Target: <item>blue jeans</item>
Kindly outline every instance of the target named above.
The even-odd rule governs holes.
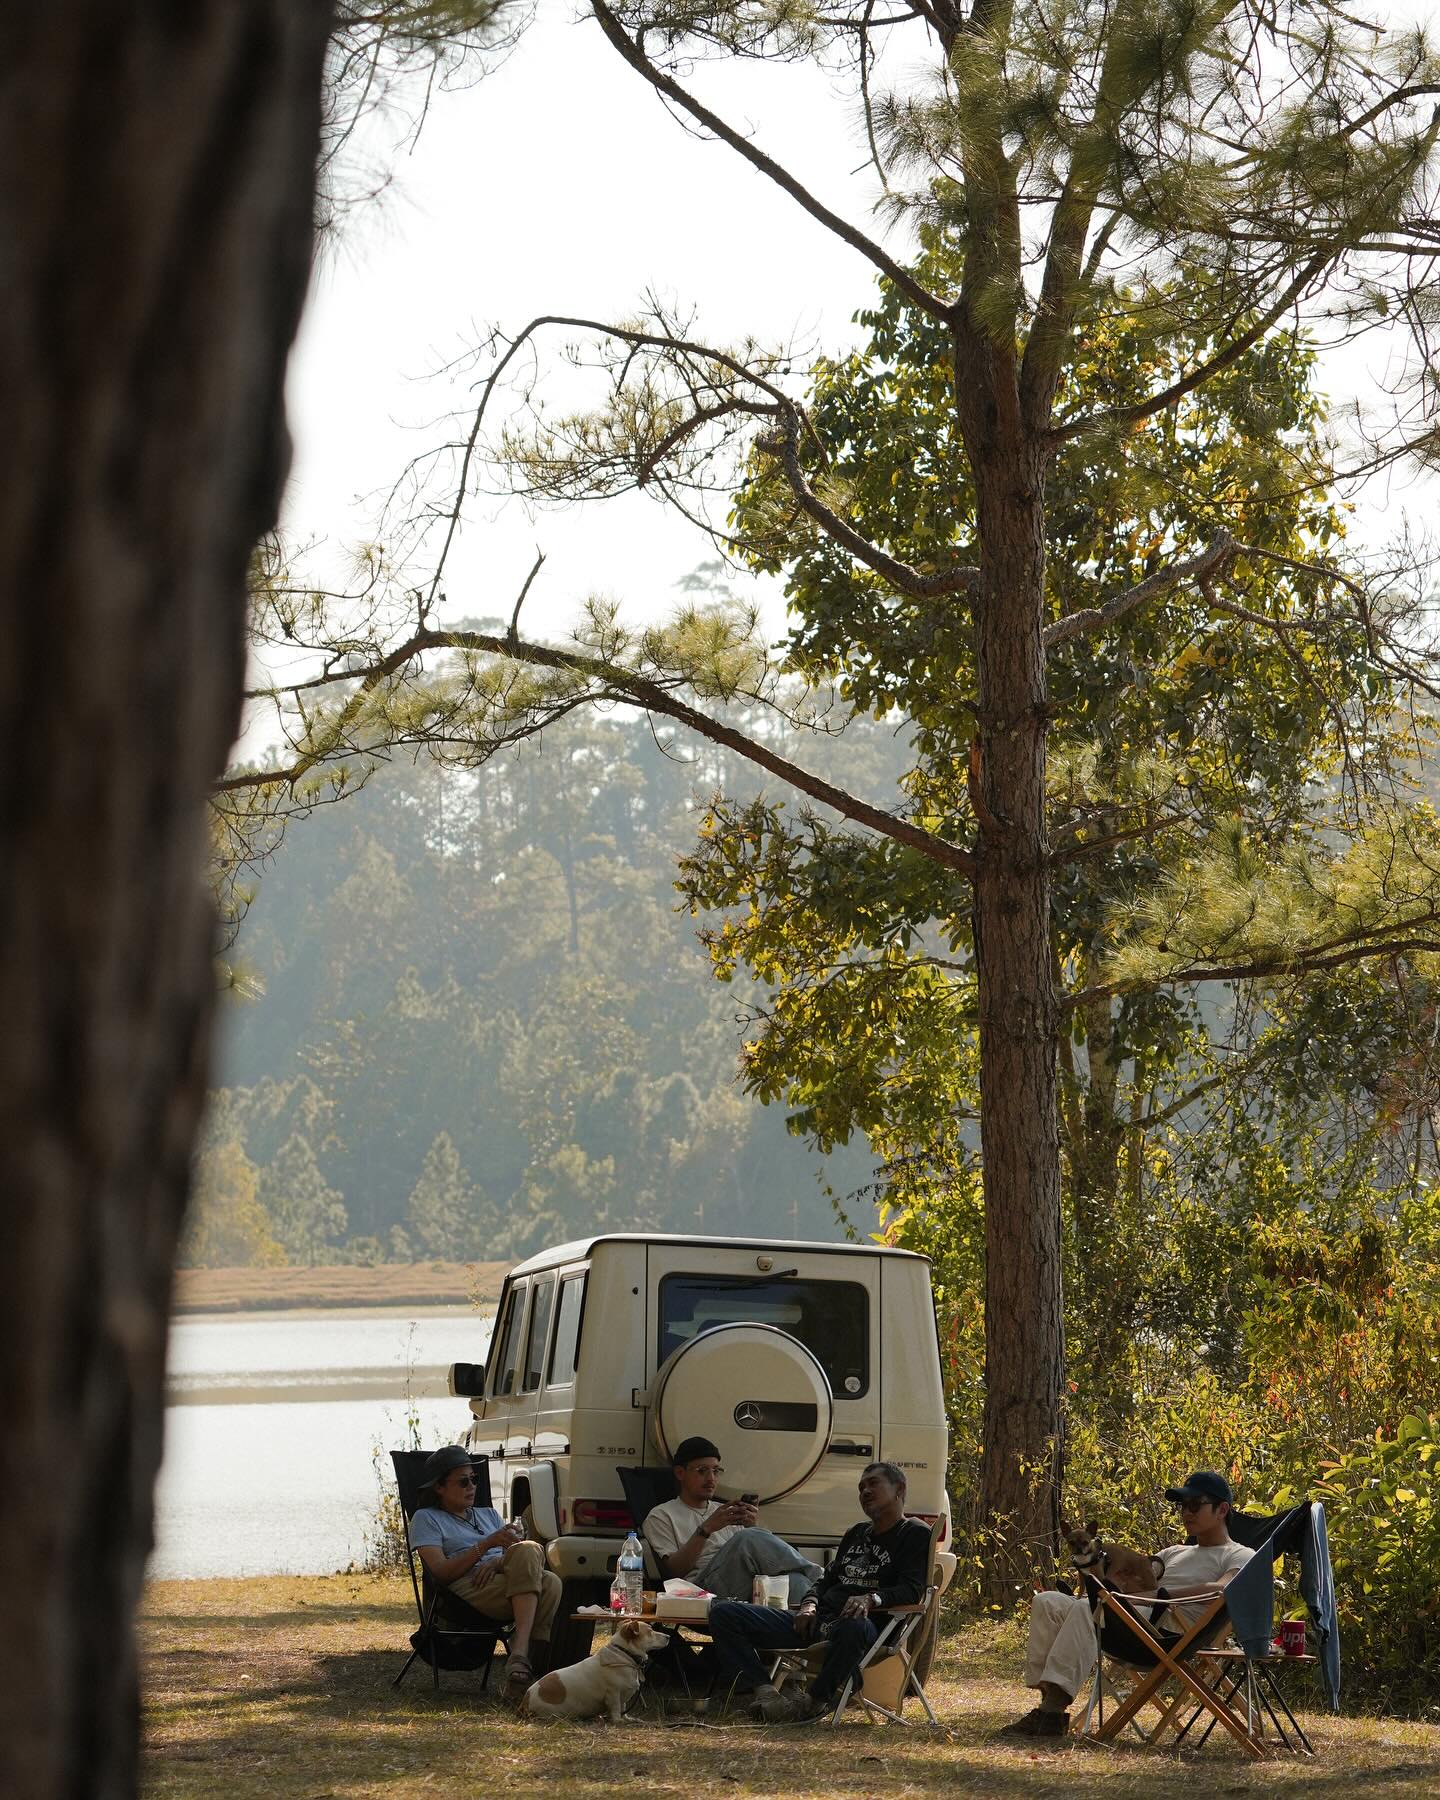
[[[747,1693],[768,1679],[760,1653],[800,1647],[807,1642],[824,1642],[827,1654],[809,1691],[818,1699],[832,1698],[851,1675],[884,1626],[885,1614],[877,1625],[873,1617],[838,1619],[819,1626],[813,1638],[803,1641],[796,1632],[793,1617],[779,1609],[739,1602],[716,1602],[709,1608],[709,1627],[716,1652],[720,1689]]]

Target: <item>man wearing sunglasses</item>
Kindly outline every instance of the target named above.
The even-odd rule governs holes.
[[[1188,1540],[1158,1552],[1163,1568],[1157,1598],[1174,1602],[1151,1627],[1164,1641],[1174,1641],[1204,1610],[1203,1603],[1187,1606],[1184,1600],[1223,1588],[1253,1553],[1230,1538],[1227,1523],[1233,1492],[1224,1477],[1210,1470],[1191,1473],[1182,1486],[1166,1489],[1165,1498],[1176,1506]],[[1090,1678],[1096,1655],[1095,1629],[1089,1597],[1042,1591],[1033,1595],[1024,1683],[1039,1690],[1040,1705],[1002,1729],[1009,1734],[1037,1737],[1064,1737],[1069,1729],[1069,1706]]]
[[[523,1525],[505,1522],[493,1507],[475,1507],[476,1478],[467,1451],[452,1444],[436,1451],[425,1463],[420,1498],[425,1503],[413,1514],[409,1537],[430,1576],[487,1619],[514,1624],[506,1658],[506,1698],[518,1701],[548,1658],[549,1638],[561,1591],[560,1579],[545,1567],[541,1545],[525,1540]]]

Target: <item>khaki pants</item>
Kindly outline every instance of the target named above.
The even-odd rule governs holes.
[[[466,1573],[450,1585],[450,1591],[486,1618],[506,1623],[513,1618],[512,1598],[516,1595],[537,1594],[537,1609],[532,1639],[548,1643],[561,1594],[561,1580],[545,1567],[541,1545],[527,1541],[509,1547],[498,1562],[491,1562]]]
[[[1091,1603],[1087,1598],[1043,1590],[1032,1596],[1028,1643],[1024,1673],[1025,1685],[1038,1688],[1042,1682],[1052,1683],[1074,1697],[1082,1693],[1096,1660],[1096,1638]]]

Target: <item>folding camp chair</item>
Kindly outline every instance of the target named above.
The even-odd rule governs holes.
[[[1179,1636],[1158,1631],[1153,1624],[1154,1596],[1123,1596],[1095,1586],[1097,1641],[1096,1674],[1081,1733],[1111,1742],[1129,1727],[1153,1742],[1171,1728],[1181,1743],[1202,1715],[1210,1715],[1196,1745],[1205,1743],[1218,1723],[1255,1759],[1267,1754],[1267,1718],[1276,1744],[1295,1753],[1313,1754],[1313,1748],[1286,1701],[1275,1677],[1278,1664],[1313,1663],[1315,1658],[1281,1658],[1272,1654],[1274,1567],[1277,1557],[1298,1549],[1302,1558],[1302,1585],[1321,1647],[1320,1663],[1333,1708],[1339,1705],[1339,1653],[1323,1509],[1308,1500],[1271,1519],[1234,1518],[1233,1536],[1255,1548],[1251,1561],[1205,1604],[1196,1620]],[[1109,1684],[1103,1662],[1105,1653],[1141,1668],[1141,1674],[1107,1719],[1104,1704]],[[1146,1706],[1156,1707],[1159,1717],[1147,1734],[1138,1717]],[[1218,1637],[1232,1626],[1239,1640],[1238,1648],[1216,1646]],[[1164,1691],[1172,1681],[1179,1691],[1167,1697]]]
[[[411,1520],[419,1502],[422,1472],[431,1453],[424,1451],[391,1451],[403,1521],[406,1548],[420,1628],[411,1637],[411,1653],[392,1685],[398,1687],[417,1658],[423,1657],[431,1667],[433,1688],[439,1689],[441,1667],[453,1670],[481,1669],[481,1689],[487,1686],[496,1644],[508,1639],[511,1627],[486,1618],[431,1578],[410,1539]],[[476,1477],[475,1506],[490,1505],[489,1467],[486,1458],[470,1458]]]
[[[941,1587],[936,1559],[944,1519],[939,1518],[931,1523],[928,1559],[931,1581],[918,1603],[889,1607],[887,1622],[838,1693],[828,1723],[837,1724],[852,1699],[860,1706],[868,1722],[873,1723],[878,1715],[895,1724],[908,1724],[902,1713],[904,1701],[911,1695],[918,1699],[931,1725],[938,1725],[916,1666],[938,1614]],[[801,1650],[779,1652],[772,1672],[811,1673],[824,1653],[824,1645],[810,1645]]]

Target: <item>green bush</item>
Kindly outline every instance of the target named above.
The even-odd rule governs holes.
[[[1341,1640],[1348,1681],[1368,1700],[1392,1711],[1440,1711],[1440,1415],[1415,1413],[1403,1418],[1393,1436],[1380,1433],[1324,1466],[1309,1492],[1325,1503],[1341,1618]]]

